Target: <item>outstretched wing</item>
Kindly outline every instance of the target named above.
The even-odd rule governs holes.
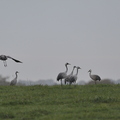
[[[6,57],[9,58],[15,61],[16,62],[22,63],[22,62],[9,56]]]

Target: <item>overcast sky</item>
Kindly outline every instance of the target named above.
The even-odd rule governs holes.
[[[7,62],[8,66],[4,67],[3,63],[4,62],[0,61],[0,74],[4,76],[10,76],[9,81],[15,77],[14,73],[17,69],[20,73],[18,79],[27,80],[52,79],[56,81],[56,78],[59,72],[65,71],[65,66],[63,65],[67,62],[72,63],[69,67],[68,75],[70,73],[74,65],[79,66],[82,68],[79,72],[78,77],[78,81],[82,80],[86,81],[90,80],[88,70],[91,69],[93,74],[98,74],[102,79],[109,78],[115,80],[120,79],[120,0],[0,0],[0,54],[5,54],[20,60],[24,63],[23,64],[17,63],[9,59]]]

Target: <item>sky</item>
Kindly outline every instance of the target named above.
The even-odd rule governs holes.
[[[8,67],[4,67],[3,63],[4,62],[0,61],[0,75],[5,76],[9,76],[10,82],[15,76],[15,71],[19,71],[18,80],[31,80],[35,81],[41,79],[52,79],[56,81],[57,74],[65,71],[65,63],[68,62],[72,64],[68,68],[68,73],[69,75],[74,65],[82,67],[78,74],[78,81],[82,80],[86,81],[90,80],[88,72],[89,69],[92,69],[92,74],[97,74],[103,79],[107,78],[111,79],[116,80],[120,79],[120,13],[120,0],[56,0],[0,0],[0,54],[8,55],[19,60],[23,62],[22,64],[16,63],[10,59],[7,62]],[[75,70],[74,74],[77,72]]]

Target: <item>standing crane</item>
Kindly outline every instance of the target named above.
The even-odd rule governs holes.
[[[6,59],[7,60],[9,58],[15,61],[15,62],[22,63],[22,62],[9,56],[4,55],[0,55],[0,60],[2,60],[4,64],[5,68],[7,65]]]
[[[16,85],[17,81],[17,79],[18,75],[16,75],[20,72],[16,71],[15,73],[16,77],[12,80],[10,84],[11,86]]]
[[[100,81],[101,80],[100,76],[96,75],[91,75],[92,70],[91,69],[87,72],[89,72],[89,75],[91,79],[95,81],[95,85],[96,83],[96,81],[99,80]]]
[[[77,80],[78,70],[81,69],[78,65],[76,68],[77,70],[76,74],[70,77],[69,82],[70,86],[74,81],[76,83]]]
[[[77,66],[73,66],[72,72],[68,75],[66,76],[65,81],[65,85],[67,81],[68,83],[70,78],[73,74],[74,70],[76,67]]]
[[[62,79],[66,78],[68,70],[67,64],[68,65],[70,65],[70,63],[67,63],[65,64],[66,70],[67,71],[59,73],[57,77],[57,81],[61,80],[61,86],[62,84]]]

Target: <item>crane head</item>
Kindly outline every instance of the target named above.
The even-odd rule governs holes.
[[[78,65],[77,69],[81,69]]]
[[[76,66],[73,66],[73,68],[76,68]]]
[[[92,72],[91,68],[88,72]]]
[[[66,63],[65,65],[72,65],[70,63]]]
[[[15,73],[19,73],[17,70]]]

